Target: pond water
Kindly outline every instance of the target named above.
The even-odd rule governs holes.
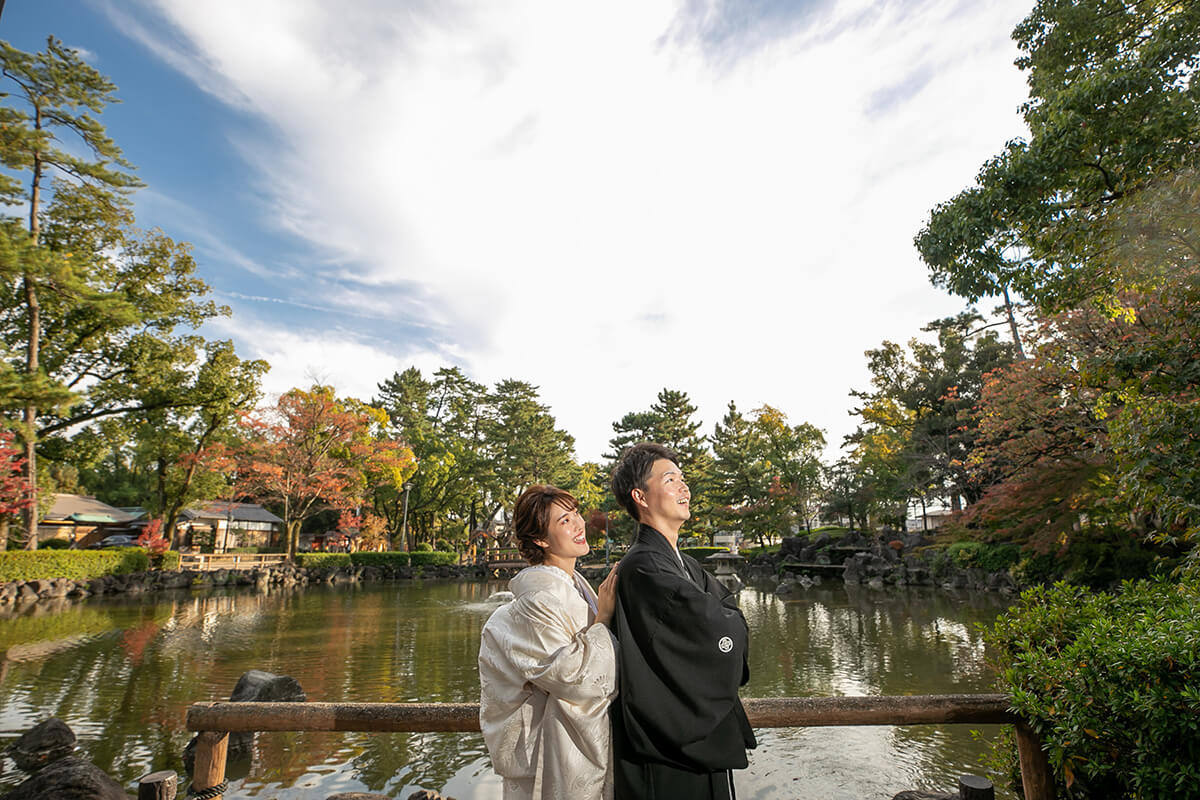
[[[278,592],[178,593],[33,606],[0,617],[0,748],[36,723],[56,715],[75,730],[83,754],[134,791],[138,776],[167,767],[182,772],[182,752],[190,736],[183,728],[185,710],[192,702],[227,698],[242,672],[260,669],[296,677],[312,701],[399,702],[473,702],[478,700],[477,651],[481,626],[500,601],[490,599],[503,582],[428,582],[310,587]],[[976,624],[990,622],[1009,602],[1001,596],[912,589],[882,592],[838,583],[778,598],[767,588],[746,587],[739,598],[751,630],[751,680],[741,693],[746,697],[916,694],[993,691],[987,657]],[[460,800],[499,799],[500,789],[479,734],[259,733],[250,763],[230,764],[230,797],[321,800],[338,791],[372,791],[403,799],[418,788],[434,789]],[[982,774],[981,755],[1000,726],[979,726],[980,740],[962,725],[943,726],[786,729],[762,730],[748,770],[736,774],[739,798],[888,798],[902,789],[953,790],[959,774]],[[24,778],[8,761],[0,778],[0,794]]]

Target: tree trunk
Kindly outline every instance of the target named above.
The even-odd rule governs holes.
[[[22,512],[25,524],[26,550],[36,550],[38,542],[37,531],[39,513],[38,509],[39,501],[37,475],[36,430],[37,408],[31,401],[24,406],[23,418],[24,428],[23,434],[25,463],[24,467],[30,503]],[[25,300],[29,316],[26,373],[32,382],[39,369],[40,333],[40,309],[33,276],[27,273],[24,280]]]
[[[7,551],[8,537],[10,525],[10,520],[9,515],[5,514],[0,516],[0,552]]]
[[[298,549],[298,538],[302,520],[293,520],[288,522],[287,545],[287,557],[289,561],[294,561],[296,553]]]
[[[23,419],[25,430],[25,472],[29,491],[30,505],[23,512],[26,529],[26,550],[36,550],[38,543],[39,502],[36,455],[36,429],[37,407],[30,401],[25,405]],[[39,369],[40,337],[40,308],[33,273],[27,269],[24,275],[24,292],[28,315],[28,329],[26,375],[31,382],[35,379]],[[29,221],[30,238],[35,250],[40,240],[40,180],[43,168],[40,152],[33,152]],[[40,107],[34,106],[34,130],[41,130],[42,113]]]
[[[1006,313],[1011,333],[1014,346],[1018,360],[1025,360],[1026,356],[1024,352],[1020,335],[1016,324],[1014,307],[1011,301],[1007,287],[1004,287],[1003,292]]]

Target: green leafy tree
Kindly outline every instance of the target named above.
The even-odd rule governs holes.
[[[761,434],[766,464],[773,483],[769,495],[773,504],[781,510],[777,515],[790,530],[792,518],[798,519],[809,531],[818,512],[821,489],[822,466],[820,460],[825,444],[824,432],[809,423],[802,423],[792,426],[783,412],[769,405],[765,405],[755,412],[755,426]]]
[[[436,371],[432,380],[425,380],[418,369],[411,367],[381,383],[374,404],[386,410],[400,437],[412,446],[418,467],[411,479],[408,500],[408,526],[418,539],[432,539],[435,531],[452,519],[474,530],[488,496],[490,466],[484,456],[483,425],[487,392],[483,385],[469,379],[456,367],[443,367]],[[403,526],[404,494],[402,489],[382,489],[373,500],[377,512],[386,518],[390,529],[398,534]]]
[[[935,283],[971,301],[1013,289],[1045,310],[1067,309],[1085,298],[1109,296],[1120,289],[1118,274],[1110,269],[1111,232],[1120,226],[1121,203],[1153,183],[1194,165],[1200,146],[1200,86],[1195,78],[1200,59],[1200,7],[1193,3],[1107,0],[1040,0],[1013,33],[1022,55],[1016,63],[1027,75],[1031,94],[1021,110],[1031,133],[1028,140],[1015,140],[982,167],[973,186],[934,209],[929,223],[915,239]]]
[[[680,457],[680,466],[685,476],[692,494],[692,517],[684,528],[688,534],[711,534],[709,491],[713,462],[706,438],[700,432],[702,422],[694,417],[697,411],[686,392],[664,388],[659,393],[648,411],[628,413],[612,424],[614,435],[609,443],[611,451],[606,457],[609,463],[607,473],[627,446],[643,441],[656,442],[673,450]]]
[[[561,486],[574,486],[579,478],[579,469],[573,457],[574,439],[567,433],[559,429],[548,407],[540,402],[536,387],[523,381],[509,379],[498,382],[488,397],[488,411],[484,431],[489,450],[489,461],[493,464],[494,492],[489,519],[503,508],[510,509],[521,492],[531,484],[545,483]]]
[[[9,171],[0,184],[5,202],[28,207],[28,217],[0,219],[0,339],[7,362],[0,372],[0,407],[21,417],[28,481],[35,492],[39,475],[69,480],[73,472],[71,438],[80,438],[79,430],[123,419],[186,418],[213,407],[208,394],[192,381],[212,372],[201,353],[231,350],[227,343],[211,345],[188,331],[226,310],[203,298],[209,288],[197,278],[190,248],[158,232],[142,233],[134,229],[127,194],[138,185],[117,148],[94,117],[113,99],[113,84],[52,38],[45,52],[33,55],[0,44],[2,76],[13,88],[0,110],[0,159]],[[36,547],[36,513],[26,513],[27,547]],[[43,469],[38,457],[47,457],[51,468]]]
[[[979,315],[969,312],[930,323],[923,331],[936,334],[936,341],[911,340],[906,347],[886,340],[881,347],[867,352],[872,385],[869,391],[856,391],[851,394],[864,402],[854,411],[863,421],[847,441],[854,446],[854,461],[872,482],[877,509],[889,524],[903,525],[909,501],[915,499],[924,507],[936,497],[957,511],[965,498],[968,503],[977,500],[982,487],[967,476],[966,461],[973,449],[978,421],[974,412],[980,397],[986,373],[1011,362],[1014,349],[985,327]]]
[[[712,440],[714,460],[710,485],[710,495],[720,522],[737,526],[745,536],[761,539],[765,532],[762,522],[770,480],[770,471],[764,457],[766,443],[761,431],[730,401],[727,411],[720,422],[715,425]]]
[[[0,41],[0,73],[10,90],[0,111],[0,161],[9,172],[0,177],[0,200],[10,205],[28,206],[27,224],[23,226],[11,217],[0,223],[0,255],[5,283],[5,307],[16,311],[7,315],[20,329],[5,331],[9,352],[23,349],[23,358],[12,367],[5,404],[20,408],[27,484],[33,503],[24,513],[28,549],[37,549],[37,448],[39,413],[59,407],[71,398],[70,386],[54,378],[41,359],[44,330],[42,302],[49,296],[121,315],[120,304],[106,303],[105,291],[94,285],[90,286],[82,274],[99,253],[65,250],[42,241],[48,179],[61,178],[60,190],[71,193],[70,201],[58,204],[82,213],[87,223],[99,229],[124,223],[128,214],[124,193],[137,184],[120,152],[94,117],[111,101],[115,87],[71,50],[51,37],[44,52],[31,55]],[[70,148],[62,144],[64,139],[74,140]],[[102,232],[92,239],[104,239]]]

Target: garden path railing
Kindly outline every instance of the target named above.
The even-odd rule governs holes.
[[[298,731],[392,732],[479,732],[479,705],[474,703],[361,703],[209,702],[193,704],[187,712],[186,729],[199,733],[192,782],[193,790],[214,799],[222,797],[229,732]],[[1053,777],[1039,738],[1009,711],[1009,699],[1001,694],[904,696],[784,698],[748,698],[742,700],[753,727],[766,728],[874,725],[897,726],[937,724],[1014,724],[1025,800],[1054,800]]]
[[[219,554],[180,554],[180,569],[187,571],[211,571],[220,569],[237,570],[249,570],[281,565],[287,561],[287,555],[281,554],[225,553]]]

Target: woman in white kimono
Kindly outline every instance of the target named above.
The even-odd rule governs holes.
[[[615,568],[600,585],[598,596],[575,570],[575,560],[589,551],[584,524],[571,494],[551,486],[537,485],[522,493],[514,509],[513,526],[522,555],[531,563],[508,583],[515,599],[495,612],[484,626],[479,657],[481,691],[480,724],[495,772],[502,776],[504,800],[541,800],[545,798],[596,800],[612,797],[609,706],[616,694],[615,644],[608,628],[615,601]]]

